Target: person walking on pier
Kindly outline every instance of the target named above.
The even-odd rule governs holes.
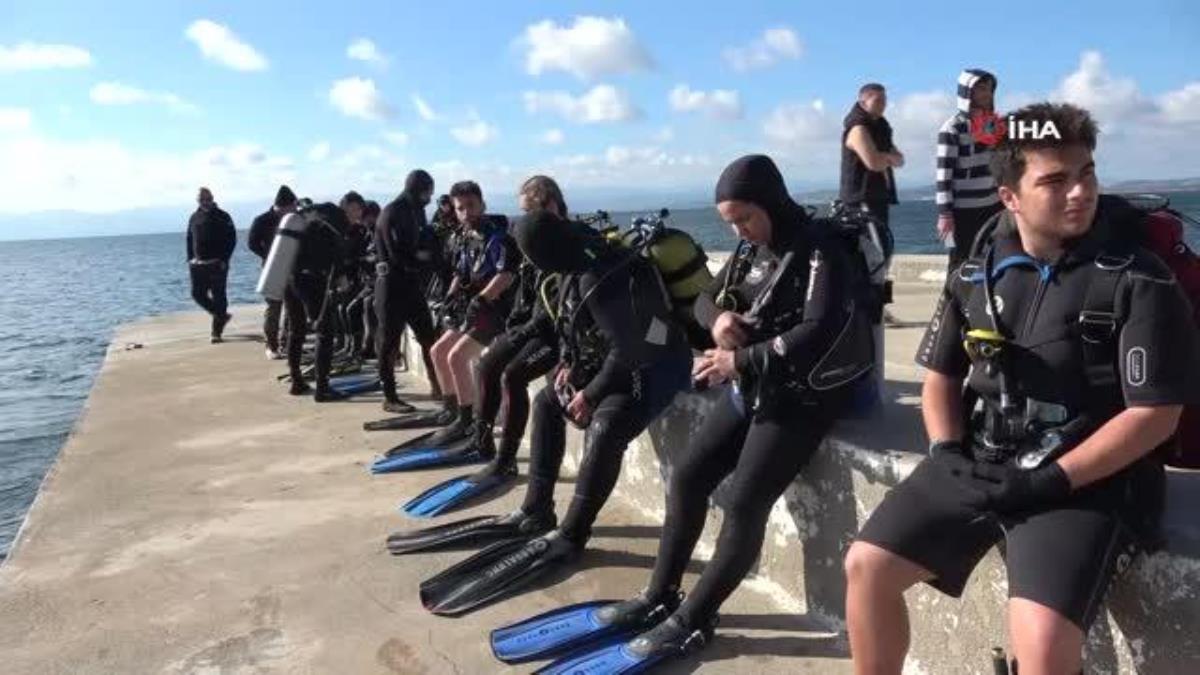
[[[232,217],[216,205],[212,192],[206,187],[200,187],[197,198],[198,208],[190,217],[187,228],[186,245],[192,296],[196,303],[211,315],[211,340],[214,344],[222,341],[223,330],[232,317],[227,311],[226,285],[230,260],[236,244],[236,232]]]

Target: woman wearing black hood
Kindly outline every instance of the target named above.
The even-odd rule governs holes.
[[[853,318],[851,259],[842,240],[830,235],[789,197],[782,177],[770,157],[750,154],[733,162],[723,171],[714,193],[718,211],[742,240],[709,289],[696,300],[696,318],[709,329],[718,347],[705,352],[692,373],[698,384],[726,389],[685,451],[673,455],[667,493],[666,512],[656,564],[649,586],[633,599],[609,606],[606,621],[632,627],[654,627],[620,647],[647,665],[704,644],[711,637],[718,608],[744,578],[759,555],[771,507],[813,454],[846,403],[848,387],[835,386],[823,393],[826,375],[845,366],[840,348],[843,330]],[[691,592],[680,604],[682,576],[704,526],[710,494],[731,473],[715,554]],[[602,663],[610,655],[599,649],[587,665]]]

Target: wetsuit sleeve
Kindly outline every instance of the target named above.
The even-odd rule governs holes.
[[[1186,405],[1200,403],[1200,335],[1192,316],[1191,305],[1173,276],[1164,269],[1161,274],[1145,275],[1137,271],[1129,272],[1123,324],[1120,330],[1117,354],[1124,398],[1127,406]]]
[[[954,378],[965,378],[969,370],[969,360],[962,344],[962,339],[966,323],[960,300],[955,291],[958,282],[950,278],[945,286],[924,335],[921,340],[915,360],[918,365]]]
[[[731,253],[713,281],[697,297],[694,304],[694,314],[696,319],[704,328],[711,330],[716,320],[723,311],[715,304],[715,298],[725,283],[735,259],[735,255]]]
[[[599,371],[583,389],[584,396],[593,406],[612,393],[629,391],[632,381],[633,372],[644,366],[648,349],[644,349],[643,323],[634,311],[631,295],[636,292],[628,268],[614,273],[589,295],[586,307],[610,348]],[[585,284],[581,289],[587,295],[588,290]],[[665,340],[666,328],[664,323],[663,334]],[[653,317],[652,322],[661,320]]]
[[[769,371],[776,361],[786,362],[797,372],[807,374],[835,342],[848,317],[849,263],[845,255],[834,246],[818,245],[809,256],[809,276],[802,320],[779,334],[738,349],[735,353],[735,363],[738,373],[749,373],[761,368],[763,372]]]
[[[388,204],[381,212],[378,218],[375,226],[373,239],[376,256],[380,262],[390,262],[394,259],[393,250],[393,243],[391,237],[390,221],[392,217],[392,205]]]

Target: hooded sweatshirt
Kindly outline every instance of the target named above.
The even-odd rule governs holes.
[[[716,203],[733,200],[755,203],[766,211],[772,223],[771,241],[749,249],[745,241],[738,249],[749,251],[742,279],[729,279],[738,261],[731,255],[708,289],[697,298],[694,311],[699,322],[710,330],[723,309],[716,305],[716,295],[724,290],[736,297],[738,312],[744,315],[768,288],[783,258],[792,252],[791,272],[774,287],[768,310],[759,313],[760,324],[753,330],[750,343],[735,350],[735,363],[739,378],[746,384],[766,376],[767,372],[790,374],[782,376],[797,382],[807,377],[819,360],[835,343],[850,313],[851,261],[844,247],[805,212],[789,195],[779,170],[770,158],[762,155],[750,155],[734,161],[723,171],[715,191]]]
[[[999,203],[999,198],[989,164],[992,153],[991,147],[976,143],[971,134],[971,114],[970,99],[972,89],[982,81],[989,80],[996,86],[995,76],[984,70],[966,69],[959,75],[957,89],[957,112],[942,125],[937,138],[936,199],[939,214],[950,214],[955,209],[974,209],[988,207]]]

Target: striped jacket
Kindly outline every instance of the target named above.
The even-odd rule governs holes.
[[[951,213],[955,209],[970,209],[986,207],[998,203],[999,199],[989,165],[992,151],[989,147],[976,143],[971,135],[970,100],[972,88],[983,79],[990,78],[995,83],[995,77],[986,71],[968,68],[959,75],[957,89],[957,113],[943,124],[939,131],[937,139],[936,199],[939,215]]]

